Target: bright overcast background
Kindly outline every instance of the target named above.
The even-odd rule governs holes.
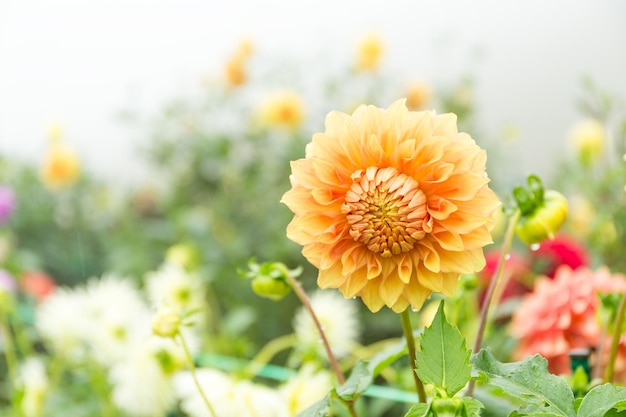
[[[626,99],[626,2],[621,0],[581,1],[531,1],[518,2],[495,0],[434,1],[310,0],[301,1],[125,0],[0,0],[0,151],[2,155],[39,162],[45,151],[47,130],[52,123],[62,123],[66,140],[77,149],[89,171],[116,181],[139,180],[144,173],[136,162],[137,133],[118,121],[120,110],[131,107],[147,114],[161,108],[170,98],[197,87],[203,77],[221,72],[225,61],[242,38],[251,38],[257,50],[266,56],[292,57],[308,62],[320,55],[341,58],[354,50],[356,42],[367,32],[376,31],[385,43],[384,68],[417,75],[436,82],[451,82],[470,72],[474,77],[478,119],[483,130],[495,134],[511,124],[518,128],[519,171],[545,171],[552,157],[566,146],[566,131],[579,115],[574,102],[580,96],[582,75],[588,75],[601,87]]]

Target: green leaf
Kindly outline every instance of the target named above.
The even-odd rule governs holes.
[[[416,371],[421,380],[425,383],[430,384],[445,391],[447,395],[451,397],[464,387],[470,379],[471,373],[471,367],[470,362],[471,350],[466,347],[466,342],[457,328],[453,326],[446,320],[443,308],[444,304],[442,301],[430,327],[424,330],[420,343],[421,349],[416,354]]]
[[[330,410],[331,393],[328,393],[324,398],[316,402],[304,410],[298,413],[296,417],[323,417],[327,416]]]
[[[484,408],[483,404],[479,401],[473,398],[467,397],[461,397],[465,408],[464,413],[464,417],[480,417],[480,410]]]
[[[574,409],[574,396],[569,386],[565,380],[548,372],[546,358],[536,355],[519,362],[509,363],[502,363],[496,360],[490,350],[482,350],[471,358],[475,369],[479,374],[482,380],[521,400],[526,404],[524,408],[510,415],[557,416],[575,417],[576,413]]]
[[[379,352],[369,360],[368,370],[369,369],[373,377],[379,376],[380,372],[401,357],[405,356],[408,350],[406,340],[402,339],[401,341],[391,346],[390,346]]]
[[[623,406],[626,400],[626,387],[620,387],[610,384],[605,384],[593,388],[583,399],[580,405],[578,412],[578,417],[602,417],[610,410],[615,408],[619,411],[623,411]]]
[[[371,385],[373,381],[373,377],[371,372],[368,367],[368,363],[364,361],[359,361],[352,370],[351,374],[345,383],[336,389],[337,395],[342,399],[349,401],[351,401],[355,399]]]
[[[410,408],[407,413],[404,417],[425,417],[431,414],[430,409],[430,404],[422,403],[417,403]]]

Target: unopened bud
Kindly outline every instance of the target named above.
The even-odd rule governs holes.
[[[175,309],[165,306],[158,310],[153,319],[152,324],[152,330],[155,335],[167,338],[173,338],[178,334],[182,321],[180,314]]]
[[[261,275],[254,278],[252,282],[252,289],[257,295],[271,299],[275,301],[281,300],[283,298],[290,292],[291,288],[285,280],[280,278],[276,278],[264,275]]]

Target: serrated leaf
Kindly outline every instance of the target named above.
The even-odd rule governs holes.
[[[510,395],[519,398],[527,405],[523,408],[511,414],[541,416],[560,416],[573,417],[577,415],[574,409],[574,396],[569,386],[565,380],[548,372],[546,359],[538,355],[533,356],[519,362],[509,363],[500,363],[489,350],[482,350],[472,357],[472,362],[481,379]]]
[[[480,410],[484,408],[484,405],[479,401],[473,398],[467,397],[462,397],[463,402],[465,410],[465,417],[480,417]]]
[[[578,410],[578,417],[602,417],[610,410],[615,408],[616,412],[623,411],[623,406],[626,400],[626,387],[620,387],[610,384],[604,384],[594,388],[586,394],[582,401]]]
[[[471,366],[470,362],[471,350],[467,348],[465,339],[457,328],[447,322],[443,308],[444,303],[442,301],[430,327],[425,328],[420,341],[420,351],[416,352],[416,371],[421,380],[425,383],[430,384],[445,391],[449,397],[453,396],[465,386],[471,377]]]
[[[328,415],[330,409],[331,393],[328,393],[324,398],[316,402],[304,410],[298,413],[296,417],[324,417]]]
[[[372,374],[368,367],[368,363],[364,361],[359,361],[352,370],[350,375],[344,384],[337,388],[336,392],[339,397],[345,400],[350,401],[355,399],[368,388],[372,384],[373,380]]]
[[[405,415],[404,417],[426,417],[430,414],[430,404],[424,403],[417,403],[411,407]]]

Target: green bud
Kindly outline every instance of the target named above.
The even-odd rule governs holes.
[[[301,266],[290,271],[283,263],[277,262],[268,262],[259,264],[252,258],[248,263],[249,271],[238,271],[241,276],[245,278],[252,279],[252,288],[255,293],[261,296],[277,301],[283,298],[290,292],[291,288],[288,280],[299,276],[302,272]]]
[[[259,275],[252,280],[252,289],[257,295],[277,301],[282,299],[290,292],[291,288],[285,280],[265,275]]]
[[[522,212],[522,216],[516,226],[516,234],[522,241],[530,245],[539,243],[548,238],[552,239],[564,222],[567,216],[568,210],[568,203],[566,198],[560,193],[554,190],[546,190],[543,194],[543,198],[541,202],[534,207],[532,211],[525,213]]]
[[[431,406],[431,411],[434,417],[464,417],[465,413],[465,407],[462,398],[456,397],[451,398],[433,398]]]

